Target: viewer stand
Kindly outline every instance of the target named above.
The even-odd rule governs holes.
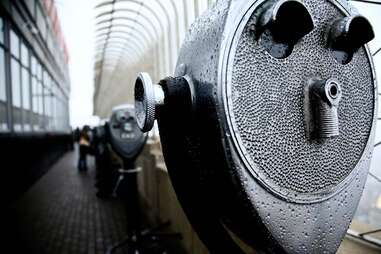
[[[124,169],[119,170],[120,175],[118,181],[114,190],[114,194],[117,193],[117,189],[119,188],[124,180],[126,188],[122,195],[122,199],[125,199],[127,219],[128,219],[127,235],[123,240],[108,248],[107,254],[111,254],[121,247],[126,246],[129,254],[162,254],[166,253],[165,243],[163,241],[171,239],[180,239],[183,237],[178,233],[156,233],[159,231],[169,226],[170,222],[169,221],[153,228],[141,230],[141,208],[139,198],[137,179],[137,175],[141,170],[141,168],[136,168],[135,163],[128,160],[124,160],[123,165]]]

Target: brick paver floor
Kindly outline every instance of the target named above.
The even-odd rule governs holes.
[[[34,186],[9,208],[5,209],[5,214],[1,216],[2,225],[0,229],[2,233],[0,237],[3,242],[0,247],[0,253],[36,253],[40,254],[49,253],[59,254],[96,253],[104,253],[108,246],[124,237],[126,225],[126,219],[122,202],[114,199],[100,200],[95,195],[96,190],[94,186],[94,159],[88,158],[89,170],[85,172],[80,172],[76,169],[77,155],[74,151],[62,157]]]

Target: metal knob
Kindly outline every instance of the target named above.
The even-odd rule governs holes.
[[[162,87],[157,84],[153,84],[152,80],[148,73],[143,72],[138,75],[135,85],[135,112],[137,123],[140,129],[144,132],[148,132],[153,128],[154,122],[157,116],[157,111],[160,106],[164,105],[164,92]]]

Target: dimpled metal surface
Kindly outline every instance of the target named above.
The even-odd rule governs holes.
[[[374,84],[371,64],[364,46],[355,54],[352,61],[346,65],[338,64],[327,48],[326,33],[333,21],[344,15],[335,5],[327,1],[306,0],[304,2],[313,17],[315,29],[296,45],[291,55],[284,59],[273,58],[254,39],[255,15],[249,20],[240,36],[237,46],[230,53],[234,58],[230,81],[227,85],[227,99],[231,126],[243,160],[255,177],[276,193],[288,199],[292,199],[300,195],[307,197],[311,194],[325,195],[333,192],[338,185],[349,178],[350,173],[354,170],[366,147],[372,125],[374,109]],[[326,79],[335,78],[341,83],[343,93],[338,111],[340,136],[332,139],[310,141],[306,138],[303,107],[304,88],[308,80],[314,77]]]

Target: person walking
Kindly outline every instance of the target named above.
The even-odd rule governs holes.
[[[88,126],[84,126],[81,131],[79,138],[79,153],[78,170],[87,170],[87,155],[89,151],[90,145],[90,139],[89,135],[90,127]]]

